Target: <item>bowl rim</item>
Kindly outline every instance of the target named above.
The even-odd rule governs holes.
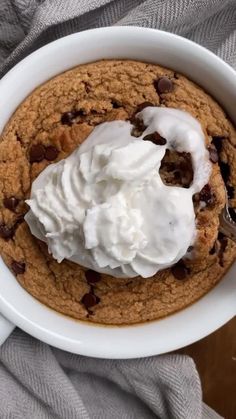
[[[233,317],[236,313],[236,287],[234,279],[236,272],[236,266],[232,267],[230,272],[216,286],[197,302],[175,314],[168,316],[163,319],[136,325],[112,327],[87,323],[73,320],[53,311],[36,300],[21,287],[0,258],[0,271],[4,275],[0,275],[0,310],[4,316],[29,334],[53,346],[78,354],[102,358],[136,358],[168,352],[183,347],[200,339],[217,329]],[[236,73],[230,66],[210,51],[191,41],[174,34],[154,29],[135,27],[117,26],[93,29],[69,35],[52,42],[31,53],[8,72],[0,81],[0,91],[7,89],[18,74],[27,70],[28,66],[36,61],[46,53],[52,53],[59,48],[65,48],[73,41],[77,41],[88,38],[95,40],[100,36],[119,36],[122,32],[122,36],[142,36],[147,33],[158,41],[158,38],[170,42],[178,42],[184,48],[191,48],[194,54],[203,54],[212,61],[212,65],[219,66],[225,77],[232,78],[236,85]],[[28,301],[32,309],[32,316],[26,316],[21,308],[15,304],[10,303],[4,285],[3,277],[8,279],[12,292],[16,292]],[[59,318],[65,327],[73,323],[73,335],[64,335],[55,324]],[[165,342],[160,342],[154,333],[164,333],[166,327],[171,332],[166,337]],[[187,319],[192,321],[182,330],[176,330],[176,324],[186,322]],[[73,338],[75,334],[74,330],[78,330],[79,337]],[[218,308],[220,315],[213,316]],[[224,300],[220,301],[219,295],[224,295]],[[134,345],[126,344],[133,340]],[[143,339],[146,333],[149,339]],[[207,315],[208,322],[203,322]],[[42,321],[38,319],[40,313]],[[55,75],[63,72],[59,71]]]

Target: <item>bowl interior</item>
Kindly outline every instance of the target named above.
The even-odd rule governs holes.
[[[191,343],[205,336],[222,325],[236,314],[236,264],[232,267],[222,281],[204,297],[190,307],[162,320],[135,326],[123,327],[106,327],[87,324],[65,317],[45,307],[23,290],[0,258],[0,302],[1,312],[15,324],[34,336],[50,344],[65,350],[90,356],[110,358],[132,358],[158,354],[176,349]],[[183,73],[203,87],[221,103],[231,118],[236,123],[235,105],[236,101],[236,74],[230,67],[209,51],[191,42],[172,34],[150,29],[130,27],[115,27],[111,28],[102,28],[71,35],[47,45],[29,56],[10,71],[0,82],[1,97],[4,98],[4,105],[1,110],[0,119],[0,132],[16,108],[34,88],[57,74],[77,65],[105,58],[124,58],[157,63]]]

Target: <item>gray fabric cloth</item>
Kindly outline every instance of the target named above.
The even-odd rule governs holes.
[[[135,360],[104,360],[84,357],[71,354],[52,348],[16,329],[0,350],[0,419],[59,419],[153,419],[157,418],[170,419],[214,419],[221,418],[215,412],[202,403],[202,395],[199,377],[192,359],[186,356],[174,355],[166,355]]]
[[[203,403],[199,377],[194,364],[189,357],[177,355],[165,355],[146,359],[113,361],[93,359],[69,354],[49,347],[17,329],[0,349],[0,418],[57,419],[91,418],[112,419],[149,419],[153,418],[180,419],[197,419],[204,418],[215,419],[220,417]],[[230,0],[71,0],[0,0],[0,76],[4,75],[15,63],[37,48],[64,35],[94,27],[113,25],[132,25],[152,27],[174,32],[187,37],[205,46],[210,49],[236,68],[236,0]]]
[[[60,37],[74,32],[96,27],[115,25],[131,25],[151,27],[177,33],[201,44],[210,49],[236,68],[236,0],[108,0],[0,0],[0,77],[18,61],[34,50],[47,43]]]

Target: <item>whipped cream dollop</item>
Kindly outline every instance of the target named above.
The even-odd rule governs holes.
[[[33,235],[47,243],[49,251],[58,262],[67,259],[99,272],[106,273],[116,277],[134,277],[140,275],[145,278],[153,275],[158,271],[174,264],[186,254],[188,248],[196,238],[195,216],[192,198],[194,193],[199,192],[208,181],[211,170],[208,153],[205,147],[204,134],[198,121],[186,112],[169,108],[147,107],[136,116],[142,119],[146,128],[142,135],[136,138],[131,135],[132,123],[125,121],[114,121],[104,123],[96,127],[83,144],[64,160],[48,166],[33,183],[30,199],[25,202],[31,207],[25,218]],[[194,173],[193,182],[189,188],[165,185],[160,177],[159,169],[167,148],[191,153]],[[167,140],[165,145],[157,145],[149,141],[143,141],[143,137],[156,131]]]

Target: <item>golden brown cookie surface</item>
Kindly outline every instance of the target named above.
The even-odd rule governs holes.
[[[106,324],[130,324],[163,317],[192,303],[213,287],[236,258],[236,245],[218,234],[218,215],[224,204],[224,186],[220,169],[226,182],[232,206],[236,207],[234,192],[236,185],[236,168],[235,159],[236,131],[217,103],[201,89],[184,77],[159,66],[131,61],[102,61],[78,67],[54,78],[33,92],[17,110],[5,128],[0,141],[0,250],[4,259],[16,275],[22,286],[38,299],[52,308],[73,317]],[[59,264],[48,254],[46,245],[32,237],[22,216],[27,210],[24,200],[29,197],[32,182],[47,165],[66,157],[84,141],[97,123],[119,119],[135,120],[134,114],[148,104],[171,107],[186,110],[200,121],[204,130],[212,164],[212,174],[208,185],[194,198],[197,217],[198,239],[192,251],[194,258],[177,264],[173,269],[160,272],[152,278],[119,279],[89,271],[67,260]],[[188,156],[179,156],[169,152],[165,157],[161,171],[163,180],[168,184],[190,185],[192,173]]]

